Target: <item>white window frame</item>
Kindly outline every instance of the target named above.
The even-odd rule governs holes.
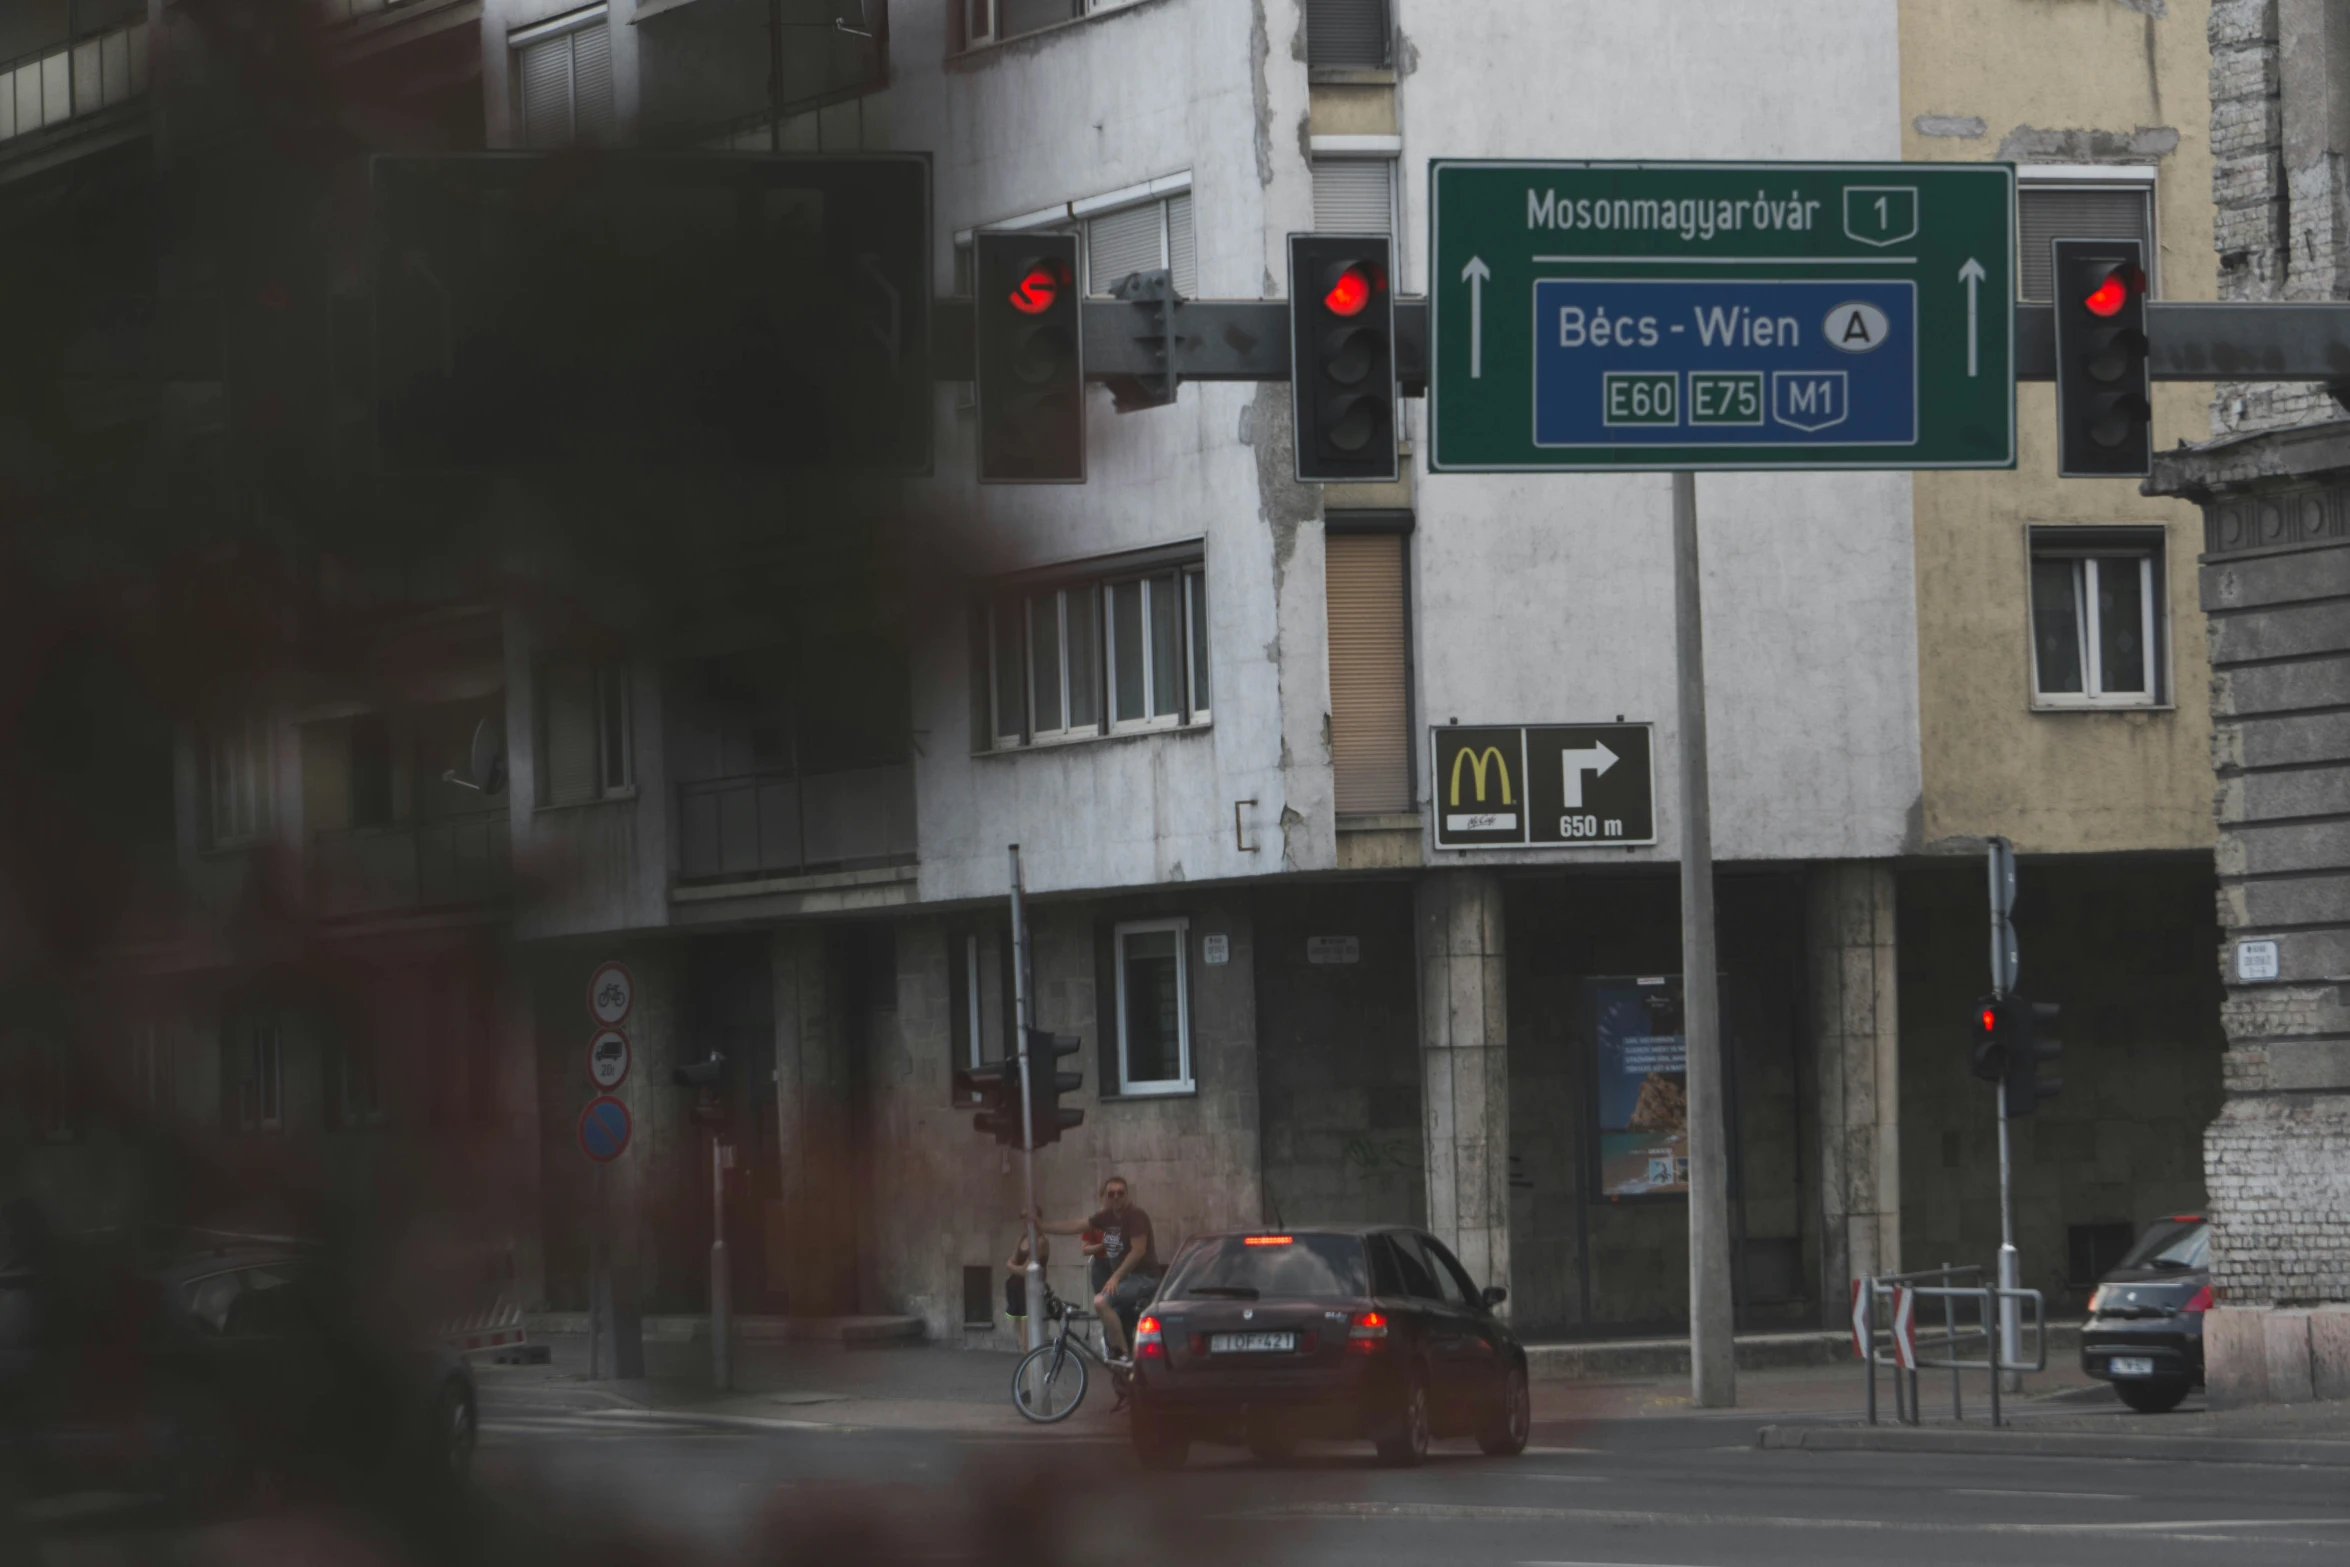
[[[1098,221],[1145,209],[1156,211],[1159,269],[1173,269],[1171,203],[1180,199],[1191,205],[1193,231],[1193,272],[1186,298],[1197,292],[1197,207],[1191,200],[1188,173],[1167,193],[1133,199],[1127,191],[1071,204],[1072,214],[1080,219],[1080,254],[1086,295],[1105,298],[1118,277],[1096,278],[1093,274],[1094,226]],[[1179,291],[1184,280],[1177,280]]]
[[[992,590],[977,607],[986,644],[984,710],[987,733],[977,737],[976,752],[995,753],[1099,740],[1106,737],[1208,727],[1213,721],[1211,705],[1197,702],[1197,676],[1203,667],[1210,671],[1211,699],[1214,662],[1205,616],[1198,617],[1195,640],[1194,599],[1205,592],[1205,558],[1180,556],[1143,566],[1097,574],[1076,572],[1026,586],[1011,582]],[[1116,589],[1136,583],[1142,611],[1142,688],[1146,710],[1153,705],[1156,670],[1150,628],[1153,598],[1169,575],[1175,578],[1173,616],[1178,660],[1173,709],[1130,718],[1117,717]],[[1097,615],[1092,653],[1098,716],[1092,723],[1070,723],[1069,614],[1072,594],[1088,588],[1095,596]],[[1035,712],[1035,601],[1051,594],[1058,614],[1061,711],[1049,716]],[[1018,614],[1019,713],[1008,718],[1004,711],[1004,615]]]
[[[2163,546],[2152,540],[2103,546],[2085,542],[2034,541],[2028,555],[2026,603],[2033,707],[2040,710],[2145,709],[2169,707],[2163,575],[2156,567]],[[2138,568],[2144,676],[2142,691],[2105,692],[2097,579],[2109,565],[2126,563]],[[2083,690],[2078,692],[2044,690],[2039,663],[2039,605],[2034,595],[2034,567],[2051,560],[2070,563]]]
[[[991,1063],[985,1055],[983,1021],[985,1014],[982,989],[982,946],[979,932],[973,931],[963,933],[960,959],[964,967],[968,1069],[978,1069]]]
[[[240,1011],[232,1016],[230,1046],[235,1052],[236,1131],[243,1134],[266,1135],[284,1131],[284,1043],[282,1019],[270,1011]],[[267,1081],[258,1070],[266,1054]]]
[[[1113,958],[1116,970],[1115,987],[1118,1090],[1119,1097],[1152,1097],[1196,1092],[1190,1013],[1188,916],[1174,916],[1117,923],[1113,931]],[[1128,1028],[1126,939],[1131,935],[1172,932],[1176,939],[1177,1024],[1180,1077],[1176,1079],[1135,1081],[1131,1076]]]
[[[633,765],[633,697],[629,669],[624,665],[554,659],[541,662],[535,672],[534,758],[537,764],[535,809],[561,809],[634,797],[636,792]],[[594,738],[595,793],[588,799],[557,802],[552,798],[551,770],[545,765],[548,754],[548,721],[551,715],[548,679],[550,671],[567,667],[576,669],[585,665],[589,677]],[[619,776],[613,777],[609,765],[617,752]]]
[[[522,86],[522,57],[526,48],[565,36],[573,39],[566,63],[570,136],[559,146],[576,147],[591,144],[580,132],[577,74],[576,36],[595,26],[610,29],[609,3],[597,3],[509,33],[507,40],[509,68],[509,99],[508,118],[513,144],[523,147],[538,146],[530,138]],[[617,118],[617,103],[612,105]]]
[[[999,0],[964,0],[965,48],[971,48],[995,42]]]
[[[266,716],[251,713],[207,734],[204,745],[206,788],[205,816],[207,848],[222,850],[245,848],[268,840],[274,827],[276,741],[273,724]]]

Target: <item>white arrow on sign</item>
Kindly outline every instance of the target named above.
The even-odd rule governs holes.
[[[1971,378],[1977,377],[1979,372],[1978,307],[1978,288],[1988,275],[1979,260],[1971,257],[1962,266],[1957,275],[1967,288],[1968,315],[1967,334],[1967,375]]]
[[[1587,770],[1595,777],[1603,775],[1620,759],[1603,743],[1595,743],[1589,748],[1562,750],[1561,756],[1564,773],[1564,803],[1567,809],[1580,810],[1583,804],[1583,775]]]
[[[1462,280],[1469,283],[1471,291],[1471,326],[1470,375],[1471,379],[1482,378],[1482,320],[1481,309],[1482,287],[1491,275],[1490,270],[1480,257],[1472,255],[1461,273]]]

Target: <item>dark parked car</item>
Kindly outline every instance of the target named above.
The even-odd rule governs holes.
[[[2212,1300],[2208,1268],[2209,1224],[2199,1215],[2175,1215],[2156,1221],[2101,1281],[2089,1299],[2089,1319],[2082,1332],[2081,1363],[2087,1374],[2110,1381],[2121,1399],[2139,1413],[2168,1412],[2204,1380],[2203,1321]]]
[[[62,1242],[0,1271],[0,1481],[25,1498],[91,1490],[156,1496],[200,1510],[236,1503],[263,1472],[296,1489],[394,1486],[412,1496],[461,1482],[469,1471],[476,1431],[476,1380],[461,1356],[441,1345],[387,1347],[366,1330],[313,1248],[252,1244],[154,1249]]]
[[[1132,1434],[1137,1455],[1149,1466],[1180,1466],[1193,1440],[1244,1444],[1266,1461],[1284,1456],[1302,1439],[1369,1439],[1388,1465],[1419,1463],[1433,1438],[1472,1434],[1488,1454],[1515,1455],[1527,1444],[1530,1416],[1527,1363],[1521,1343],[1492,1310],[1505,1296],[1499,1287],[1480,1290],[1441,1243],[1417,1231],[1373,1228],[1221,1234],[1194,1240],[1177,1257],[1136,1331]]]

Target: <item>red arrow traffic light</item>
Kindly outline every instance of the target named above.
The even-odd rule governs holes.
[[[2120,272],[2116,272],[2107,276],[2083,301],[2084,306],[2093,314],[2102,318],[2110,318],[2119,313],[2128,303],[2129,289]]]
[[[1059,293],[1061,282],[1058,268],[1048,261],[1037,261],[1029,266],[1008,296],[1013,308],[1027,315],[1039,315],[1051,308]]]
[[[1360,314],[1371,301],[1374,291],[1373,281],[1367,269],[1358,262],[1343,268],[1329,286],[1323,300],[1325,307],[1338,316],[1350,318]]]

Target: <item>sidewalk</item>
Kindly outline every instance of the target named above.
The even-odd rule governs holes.
[[[1016,1354],[925,1344],[849,1348],[837,1343],[762,1341],[736,1345],[731,1391],[718,1394],[711,1385],[711,1350],[707,1341],[679,1337],[645,1340],[646,1378],[623,1381],[589,1381],[585,1335],[540,1332],[533,1339],[550,1347],[551,1363],[537,1366],[477,1365],[485,1419],[537,1411],[609,1412],[617,1419],[747,1422],[779,1429],[903,1429],[953,1434],[1124,1441],[1126,1428],[1105,1373],[1094,1369],[1084,1405],[1059,1426],[1039,1426],[1022,1419],[1009,1401]],[[1859,1420],[1864,1406],[1861,1370],[1853,1361],[1740,1370],[1736,1409],[1695,1410],[1685,1370],[1616,1370],[1648,1361],[1654,1350],[1643,1344],[1615,1364],[1596,1358],[1566,1376],[1537,1363],[1531,1390],[1539,1442],[1571,1442],[1576,1428],[1587,1423],[1687,1416],[1754,1423],[1794,1420],[1811,1427]],[[2051,1371],[2029,1378],[2030,1392],[2009,1402],[2017,1418],[2080,1411],[2083,1396],[2121,1408],[2101,1386],[2089,1383],[2070,1359],[2052,1359]],[[1967,1417],[1979,1423],[1987,1416],[1987,1397],[1978,1375],[1964,1387]],[[1948,1419],[1949,1388],[1924,1380],[1926,1410]],[[1891,1418],[1890,1375],[1880,1373],[1881,1418]],[[1535,1346],[1537,1362],[1556,1347]]]

